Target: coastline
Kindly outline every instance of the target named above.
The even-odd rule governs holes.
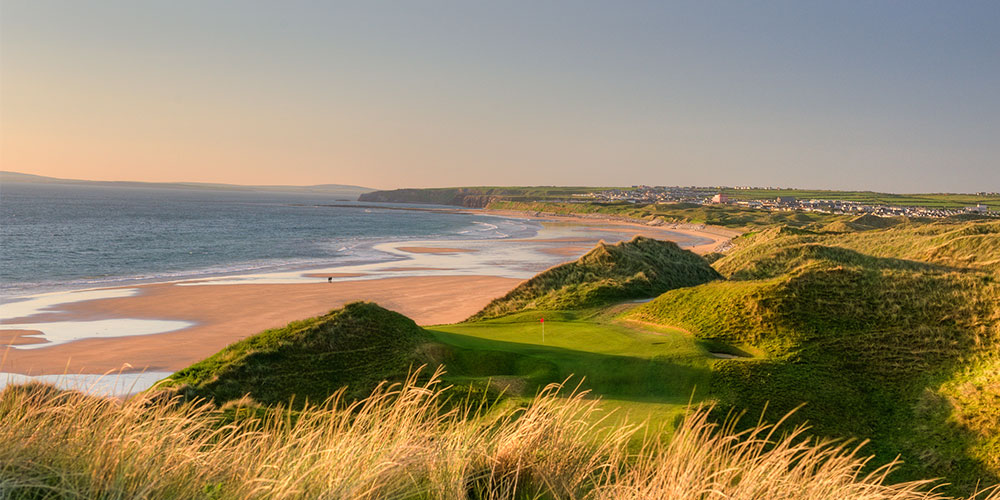
[[[4,304],[7,310],[0,321],[0,350],[4,351],[0,372],[29,375],[171,372],[185,367],[242,338],[301,319],[323,314],[355,300],[369,300],[408,316],[423,325],[460,322],[539,271],[579,257],[600,241],[617,242],[638,235],[672,240],[697,253],[709,253],[730,239],[724,234],[688,228],[649,226],[638,222],[483,210],[478,215],[536,220],[543,228],[531,238],[474,240],[403,241],[376,245],[376,249],[405,258],[386,262],[241,276],[212,277],[83,291],[76,301],[69,292],[34,307],[29,303]],[[103,321],[113,330],[117,324],[148,330],[143,334],[129,336],[127,331],[112,332],[107,336],[73,332],[86,330]],[[47,325],[57,325],[68,331],[59,343],[37,334]],[[174,330],[157,332],[158,325],[172,322]]]
[[[615,217],[599,214],[578,214],[570,215],[541,212],[534,212],[510,210],[497,210],[483,209],[483,213],[506,217],[516,217],[539,221],[557,221],[582,224],[593,224],[598,223],[618,225],[636,229],[649,229],[654,234],[663,234],[658,231],[666,231],[694,237],[710,239],[711,242],[685,248],[699,254],[704,254],[723,250],[732,238],[739,236],[744,232],[724,227],[701,224],[688,224],[668,223],[660,225],[654,225],[640,222],[640,220],[621,217]],[[646,236],[649,234],[635,233]]]
[[[31,321],[50,321],[85,322],[112,318],[163,319],[182,319],[193,322],[193,326],[171,332],[110,338],[89,338],[35,349],[8,349],[1,371],[34,375],[96,373],[121,370],[173,372],[216,352],[231,343],[264,330],[283,326],[292,321],[323,314],[357,300],[372,301],[408,316],[423,325],[457,322],[471,316],[488,302],[521,282],[516,279],[487,276],[433,277],[382,278],[377,280],[306,284],[185,286],[178,284],[159,284],[136,287],[141,291],[134,296],[91,300],[64,304],[57,310],[30,316]]]

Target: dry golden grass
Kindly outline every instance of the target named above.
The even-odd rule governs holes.
[[[247,402],[231,402],[224,413],[206,404],[165,401],[157,395],[141,395],[122,402],[37,385],[8,388],[0,394],[0,498],[158,499],[163,498],[305,498],[356,499],[393,498],[448,499],[484,498],[635,499],[943,499],[927,491],[927,483],[885,484],[889,466],[863,476],[861,470],[866,461],[854,446],[810,440],[800,427],[784,433],[776,426],[761,424],[748,431],[737,431],[732,421],[722,426],[709,422],[707,409],[693,409],[667,444],[653,437],[637,452],[628,448],[637,427],[612,427],[603,420],[596,403],[584,393],[553,384],[526,406],[490,409],[473,404],[448,404],[436,376],[424,383],[414,376],[402,384],[380,386],[368,399],[347,405],[337,395],[325,404],[294,413],[281,408],[260,409]],[[977,499],[1000,500],[1000,491],[984,491]]]

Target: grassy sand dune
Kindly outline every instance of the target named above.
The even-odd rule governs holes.
[[[675,243],[637,236],[631,240],[611,245],[602,243],[576,261],[560,265],[536,275],[504,296],[493,301],[470,319],[479,320],[499,317],[526,310],[567,310],[599,306],[629,299],[653,297],[671,289],[704,283],[720,277],[705,260],[693,253],[679,248]]]
[[[730,280],[671,291],[626,313],[627,318],[687,329],[697,337],[748,345],[763,351],[767,355],[753,360],[725,360],[714,364],[713,394],[726,404],[756,412],[767,408],[772,419],[804,403],[797,416],[809,420],[822,435],[870,437],[882,462],[903,453],[905,477],[945,476],[969,489],[977,480],[995,481],[1000,475],[1000,448],[995,425],[1000,394],[995,353],[1000,349],[1000,285],[992,268],[1000,252],[994,248],[1000,229],[997,223],[937,224],[903,223],[845,234],[776,227],[737,239],[734,250],[712,264]]]
[[[248,395],[258,402],[270,404],[287,403],[294,397],[301,405],[305,400],[322,401],[345,386],[349,386],[347,395],[355,398],[367,396],[378,383],[387,378],[402,377],[417,360],[415,352],[417,346],[431,338],[409,318],[371,303],[355,302],[322,316],[292,323],[284,327],[263,332],[230,345],[218,353],[174,374],[159,385],[191,397],[207,398],[220,403]]]

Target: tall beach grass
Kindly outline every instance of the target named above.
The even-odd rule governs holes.
[[[347,404],[339,393],[325,403],[294,411],[280,406],[261,408],[249,401],[233,401],[220,408],[201,402],[185,402],[152,392],[121,401],[36,384],[8,388],[0,394],[0,498],[147,499],[180,498],[478,499],[550,498],[557,499],[944,499],[925,482],[888,484],[885,478],[892,465],[862,474],[866,460],[860,448],[843,442],[818,442],[807,436],[804,428],[787,429],[762,423],[748,430],[738,430],[734,422],[712,423],[707,408],[693,408],[667,443],[640,427],[615,427],[605,422],[595,400],[565,384],[550,385],[525,406],[493,406],[447,400],[437,374],[429,379],[413,376],[401,384],[382,384],[366,399]],[[1000,491],[988,490],[975,498],[1000,500]],[[648,435],[640,449],[629,445],[639,433]]]

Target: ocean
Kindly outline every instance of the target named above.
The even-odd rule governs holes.
[[[536,222],[477,214],[399,210],[397,205],[337,201],[336,197],[312,194],[92,186],[11,182],[0,185],[0,298],[6,299],[48,292],[215,276],[351,265],[397,260],[404,258],[373,248],[380,243],[413,240],[476,240],[530,237],[540,228]]]

